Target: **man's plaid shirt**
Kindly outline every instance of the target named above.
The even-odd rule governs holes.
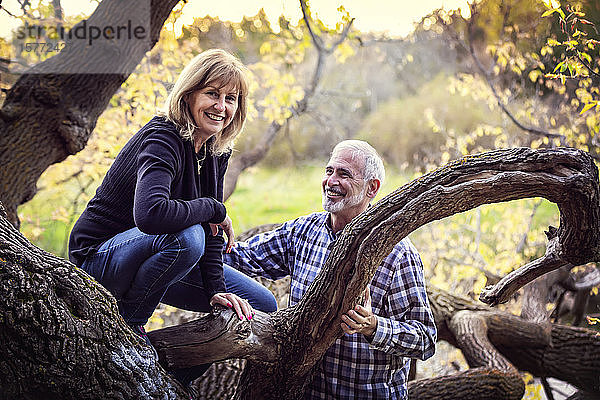
[[[371,294],[373,312],[378,318],[377,329],[370,344],[362,334],[345,335],[335,341],[325,354],[305,394],[306,399],[407,399],[406,385],[411,358],[427,359],[435,353],[436,330],[426,293],[422,264],[416,249],[407,238],[396,245],[377,270],[369,286]],[[328,213],[320,212],[301,217],[287,222],[273,231],[258,235],[245,242],[238,242],[231,253],[223,255],[225,263],[250,275],[278,279],[290,274],[291,280],[289,304],[293,305],[298,302],[319,272],[333,245],[335,236],[328,223]]]

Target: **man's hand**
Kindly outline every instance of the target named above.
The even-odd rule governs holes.
[[[348,334],[361,333],[369,339],[373,337],[377,327],[377,319],[372,311],[370,293],[369,288],[367,287],[364,294],[365,298],[365,302],[364,306],[358,305],[352,310],[350,310],[341,317],[342,321],[341,326],[344,332]]]
[[[221,223],[217,224],[210,224],[212,234],[215,236],[218,234],[218,228],[221,227],[224,231],[228,239],[226,249],[226,253],[230,253],[232,248],[235,246],[234,239],[235,236],[231,218],[227,214],[225,218]]]
[[[242,320],[246,319],[250,321],[255,314],[254,309],[250,305],[247,300],[243,299],[236,295],[232,293],[217,293],[211,298],[210,303],[211,306],[218,304],[234,309],[241,321]]]

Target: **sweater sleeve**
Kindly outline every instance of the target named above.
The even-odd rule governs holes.
[[[224,246],[224,240],[221,234],[214,236],[208,232],[206,239],[205,248],[205,252],[199,264],[204,286],[208,299],[210,300],[214,294],[226,292],[226,288],[224,283],[222,255]]]
[[[181,162],[183,150],[183,143],[172,135],[150,134],[145,140],[141,147],[137,161],[137,176],[134,200],[134,218],[136,226],[143,232],[150,234],[160,234],[177,232],[192,225],[207,222],[220,222],[224,217],[226,213],[224,205],[215,199],[203,197],[191,200],[171,199],[170,192],[171,185],[177,174],[182,169]]]
[[[222,229],[219,227],[219,234],[214,236],[209,232],[206,239],[205,253],[201,262],[202,267],[201,270],[204,285],[208,298],[211,299],[214,294],[226,291],[223,274],[223,265],[222,256],[225,242],[223,236]],[[229,159],[229,154],[219,157],[218,162],[219,169],[217,177],[216,199],[221,203],[223,200],[223,182]],[[220,222],[226,217],[223,215],[220,220],[215,222]]]

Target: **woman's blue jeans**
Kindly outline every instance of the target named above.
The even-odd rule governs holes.
[[[205,231],[201,225],[194,225],[174,234],[153,235],[145,234],[136,227],[118,234],[104,243],[95,254],[87,258],[81,267],[112,293],[118,303],[120,312],[127,323],[131,325],[144,325],[160,302],[193,311],[206,312],[210,310],[209,302],[202,283],[201,260],[205,246]],[[224,265],[224,277],[226,290],[248,300],[253,308],[266,312],[274,312],[278,306],[271,292],[259,283],[231,267]]]
[[[210,304],[202,283],[201,262],[205,247],[205,232],[201,225],[194,225],[174,234],[152,235],[146,234],[135,228],[118,234],[101,245],[97,252],[84,261],[82,268],[112,293],[117,301],[120,313],[129,325],[144,325],[160,302],[191,311],[206,312],[210,311]],[[253,308],[265,312],[274,312],[277,308],[277,303],[272,293],[259,283],[242,273],[224,264],[224,278],[226,290],[247,300]],[[173,371],[174,376],[184,384],[188,384],[203,373],[210,365],[205,364]]]

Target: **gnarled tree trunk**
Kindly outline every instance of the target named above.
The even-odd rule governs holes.
[[[45,252],[29,243],[2,215],[3,209],[0,213],[0,343],[0,399],[53,399],[150,398],[186,398],[185,391],[160,368],[151,348],[143,344],[119,316],[115,299],[88,275],[67,261]]]

